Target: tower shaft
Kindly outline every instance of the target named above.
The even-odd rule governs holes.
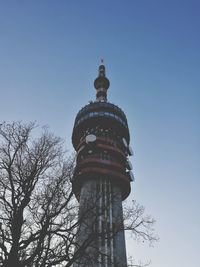
[[[122,201],[119,187],[114,185],[109,178],[100,178],[97,180],[88,180],[81,189],[79,218],[83,220],[80,226],[77,239],[77,243],[81,246],[86,240],[90,241],[87,247],[78,263],[73,266],[76,267],[88,266],[109,267],[126,267],[127,265],[124,234],[123,227],[123,222]]]

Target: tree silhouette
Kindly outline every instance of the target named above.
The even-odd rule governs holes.
[[[95,205],[90,207],[84,212],[83,216],[78,219],[78,204],[71,189],[71,181],[73,173],[74,163],[74,159],[67,156],[63,148],[63,141],[44,128],[39,136],[35,123],[22,124],[21,122],[14,122],[10,124],[2,123],[0,127],[0,265],[7,267],[38,267],[63,266],[67,267],[71,266],[81,258],[85,257],[85,261],[90,262],[91,253],[87,254],[87,249],[92,246],[94,240],[99,233],[92,231],[90,236],[81,244],[76,244],[76,239],[80,225],[84,222],[86,217],[95,209]],[[144,215],[144,208],[133,202],[133,206],[125,209],[124,217],[125,219],[125,230],[131,231],[136,239],[140,238],[151,242],[156,240],[152,227],[154,220],[150,217]],[[95,247],[95,257],[101,252]],[[102,214],[96,214],[96,221],[98,218]],[[115,234],[119,229],[117,229],[111,234]],[[86,266],[91,266],[88,262]]]

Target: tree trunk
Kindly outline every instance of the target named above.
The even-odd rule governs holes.
[[[20,211],[14,216],[12,226],[12,238],[13,242],[12,245],[8,258],[6,262],[5,267],[22,267],[22,265],[20,264],[18,252],[19,252],[19,242],[21,234],[21,230],[23,222],[23,213],[24,212]]]

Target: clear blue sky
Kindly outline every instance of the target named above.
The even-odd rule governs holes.
[[[200,238],[200,183],[199,179],[200,167],[199,157],[200,143],[199,105],[200,91],[200,2],[196,0],[97,0],[29,0],[0,0],[0,120],[10,121],[17,120],[28,121],[35,120],[41,125],[48,124],[53,132],[66,139],[67,146],[72,152],[71,135],[74,119],[79,109],[95,97],[93,82],[97,74],[97,68],[101,58],[104,57],[108,77],[111,83],[108,95],[109,101],[119,105],[127,113],[131,135],[131,142],[136,154],[132,160],[136,181],[133,185],[132,193],[129,199],[136,198],[138,202],[145,205],[147,211],[157,219],[156,230],[161,240],[152,248],[142,244],[134,244],[128,239],[128,247],[136,259],[152,259],[152,267],[178,267],[199,266]]]

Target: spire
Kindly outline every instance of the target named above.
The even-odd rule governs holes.
[[[94,82],[94,86],[96,89],[96,100],[99,101],[107,101],[107,91],[110,85],[110,83],[106,76],[105,70],[105,66],[103,64],[103,59],[101,59],[101,65],[99,67],[99,74],[97,78],[96,78]]]

